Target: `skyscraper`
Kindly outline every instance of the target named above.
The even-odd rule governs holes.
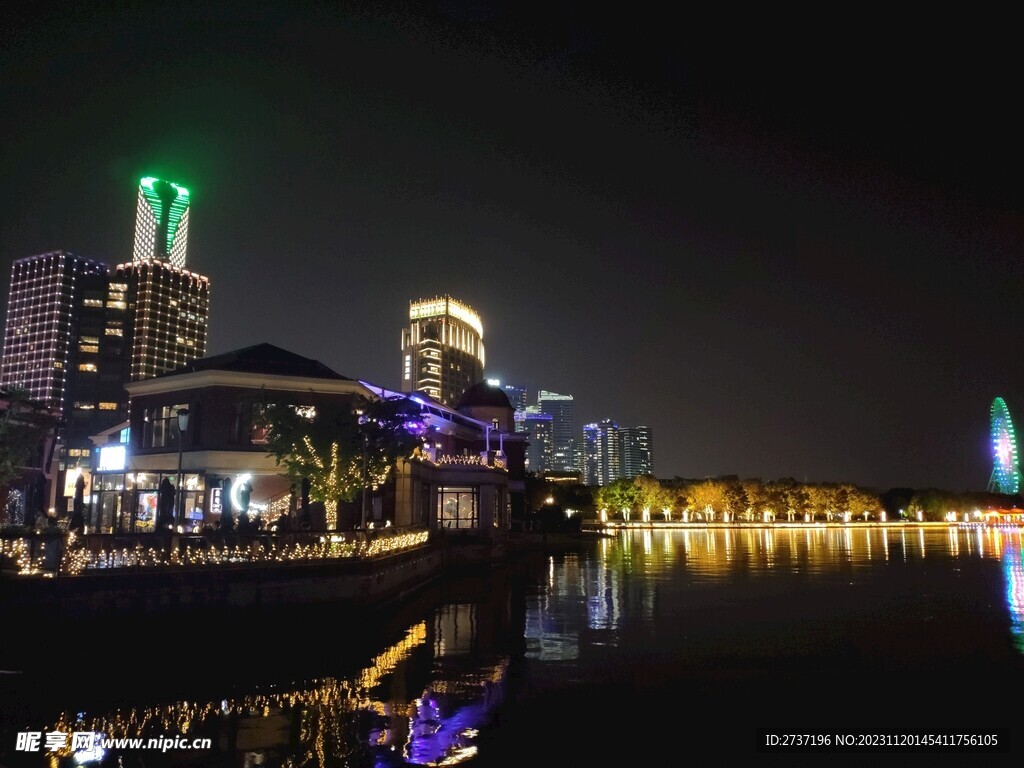
[[[482,381],[485,358],[481,317],[471,307],[447,295],[440,297],[410,302],[409,314],[410,326],[402,330],[402,370],[401,389],[405,391],[420,390],[448,406],[454,407],[464,392],[472,385]]]
[[[526,467],[528,472],[541,472],[548,471],[551,467],[553,451],[552,416],[541,412],[539,406],[534,405],[522,410],[515,411],[515,432],[528,434],[528,445],[526,455]]]
[[[650,475],[654,473],[653,464],[653,439],[652,430],[646,426],[636,426],[620,429],[622,452],[621,458],[622,464],[622,476],[629,478],[644,475]]]
[[[552,452],[551,465],[545,469],[559,471],[572,471],[576,469],[574,455],[575,424],[573,414],[573,397],[543,390],[538,393],[537,404],[541,412],[552,416]]]
[[[127,414],[127,395],[123,387],[122,368],[125,318],[124,285],[110,282],[108,265],[61,250],[16,260],[12,266],[3,356],[0,362],[0,387],[20,387],[61,416],[59,451],[60,469],[88,468],[91,444],[88,437],[121,422]]]
[[[521,386],[506,384],[503,388],[515,411],[525,411],[527,408],[527,389]]]
[[[621,466],[621,437],[617,423],[610,419],[604,419],[599,422],[588,424],[583,427],[584,443],[584,484],[604,486],[622,477]]]
[[[128,311],[128,354],[125,381],[145,379],[185,365],[194,359],[204,357],[206,352],[210,286],[209,278],[158,260],[145,260],[117,265],[114,280],[127,289],[126,300]]]
[[[157,260],[167,262],[177,267],[184,267],[186,255],[190,194],[186,188],[175,183],[146,176],[139,181],[133,261]]]

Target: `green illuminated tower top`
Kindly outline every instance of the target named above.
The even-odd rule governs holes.
[[[150,177],[140,179],[133,260],[138,261],[154,259],[170,263],[174,266],[183,267],[185,263],[188,225],[189,193],[186,188],[175,183]]]

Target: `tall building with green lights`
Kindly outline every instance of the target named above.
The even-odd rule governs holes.
[[[133,262],[153,260],[167,262],[179,268],[185,266],[190,198],[188,189],[178,184],[152,177],[145,177],[140,180],[138,195]]]

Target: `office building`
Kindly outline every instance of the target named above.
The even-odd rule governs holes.
[[[185,265],[190,199],[188,189],[175,183],[150,177],[146,177],[140,180],[138,192],[133,261],[140,262],[159,260],[180,268]]]
[[[527,388],[520,386],[507,384],[502,387],[515,411],[525,411],[527,408]]]
[[[454,407],[466,390],[473,385],[482,381],[485,359],[482,322],[479,314],[466,304],[447,296],[409,302],[409,327],[403,329],[401,342],[402,356],[401,390],[406,391],[420,390],[446,406]]]
[[[56,251],[16,260],[12,266],[3,354],[0,364],[0,386],[24,388],[31,397],[62,417],[61,437],[65,444],[85,443],[90,434],[111,424],[126,413],[126,398],[120,376],[122,352],[123,301],[118,302],[119,293],[110,289],[108,265],[64,251]]]
[[[575,437],[575,423],[573,413],[573,396],[542,390],[538,394],[537,404],[541,412],[552,416],[552,450],[551,465],[544,469],[562,471],[572,471],[576,469],[574,457]]]
[[[553,456],[553,433],[552,429],[553,417],[549,414],[541,413],[539,406],[529,406],[523,410],[515,410],[515,432],[525,434],[528,441],[526,452],[526,470],[532,473],[548,471],[551,465]]]
[[[604,486],[622,477],[621,464],[621,437],[619,427],[612,419],[604,419],[599,422],[588,424],[583,427],[584,481],[587,485]]]
[[[652,430],[646,426],[620,428],[622,476],[627,478],[654,474],[653,463],[653,441]]]
[[[117,265],[113,282],[125,288],[128,313],[127,335],[129,339],[125,381],[140,381],[183,366],[195,359],[204,357],[206,351],[210,288],[209,278],[158,260],[146,260]]]

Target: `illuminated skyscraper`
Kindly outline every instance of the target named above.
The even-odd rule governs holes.
[[[575,432],[575,423],[573,413],[574,396],[542,390],[538,393],[537,404],[541,412],[552,416],[552,446],[551,465],[545,468],[546,470],[565,471],[572,471],[577,468],[574,460]]]
[[[175,183],[145,176],[139,183],[133,261],[157,260],[167,262],[177,267],[184,267],[186,255],[189,209],[189,193],[187,189]]]
[[[406,391],[418,390],[453,408],[467,389],[482,380],[485,360],[482,323],[479,315],[467,305],[448,296],[410,302],[409,314],[410,326],[402,330],[402,369],[401,390]]]
[[[206,354],[210,285],[208,278],[157,260],[149,260],[117,265],[114,281],[126,287],[130,344],[125,381],[138,381],[178,368]]]
[[[506,384],[503,388],[515,411],[525,411],[527,408],[527,391],[525,387],[516,385]]]
[[[654,474],[653,465],[653,439],[652,430],[646,426],[620,428],[622,476],[629,478],[644,475],[650,475]]]
[[[583,429],[584,439],[584,484],[604,486],[622,477],[621,466],[621,437],[618,424],[610,419],[604,419],[599,422],[585,425]]]
[[[110,282],[108,265],[61,250],[16,260],[12,267],[3,356],[0,365],[0,387],[20,387],[62,416],[59,446],[61,469],[77,466],[89,467],[90,445],[89,436],[120,422],[127,415],[127,396],[122,377],[125,319],[124,285]]]
[[[553,450],[552,415],[540,412],[539,406],[534,405],[515,411],[515,432],[528,434],[528,444],[526,456],[526,467],[529,472],[544,472],[551,469]]]

